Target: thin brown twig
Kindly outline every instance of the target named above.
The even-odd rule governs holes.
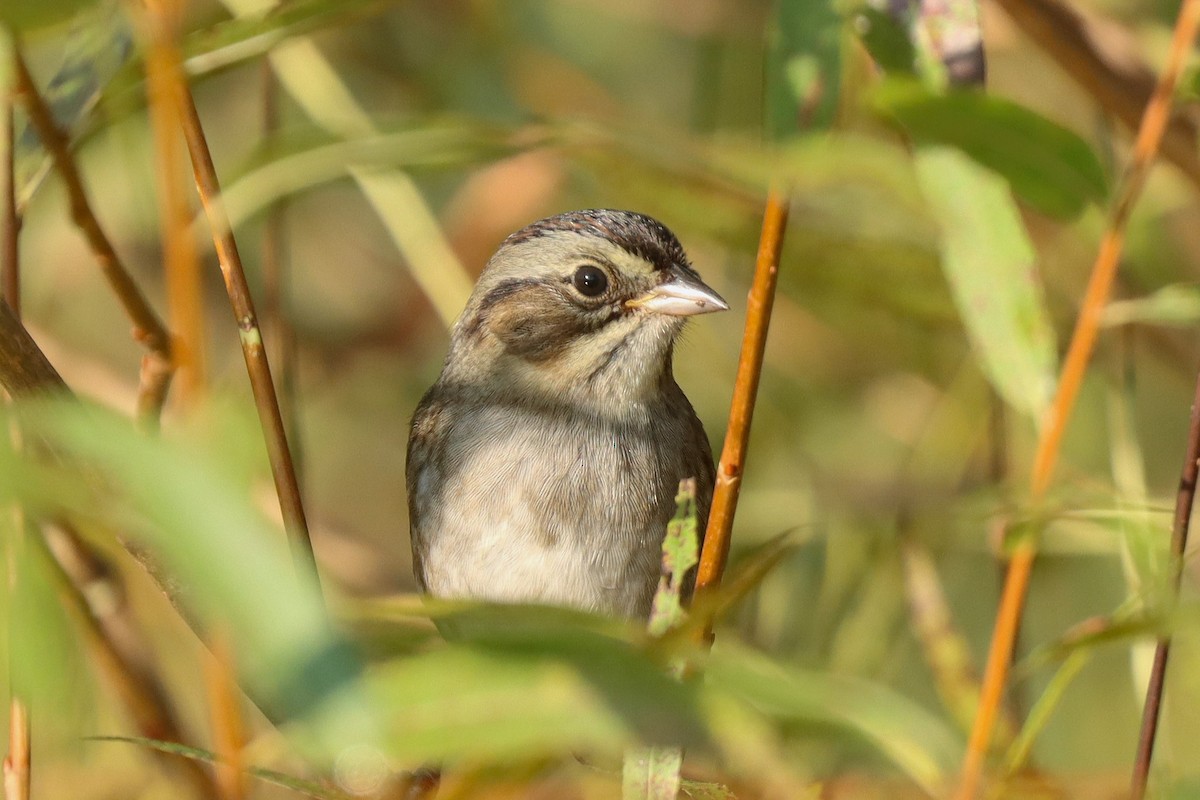
[[[0,105],[3,109],[3,119],[0,123],[0,153],[3,157],[3,173],[0,177],[0,254],[0,289],[4,300],[19,318],[21,313],[19,254],[18,246],[21,218],[16,207],[15,164],[15,145],[12,98],[5,97]]]
[[[285,527],[298,565],[320,583],[294,464],[291,455],[259,323],[234,236],[220,198],[220,185],[195,104],[187,84],[182,84],[178,90],[184,134],[192,162],[196,185],[211,228],[216,251],[231,305],[239,330],[241,344],[266,446]]]
[[[1170,547],[1171,569],[1171,587],[1173,596],[1177,596],[1181,585],[1182,570],[1200,468],[1200,375],[1199,373],[1191,409],[1185,458],[1177,492]],[[1132,773],[1130,797],[1134,800],[1141,800],[1145,795],[1147,787],[1164,692],[1167,666],[1171,643],[1171,635],[1165,635],[1158,640],[1147,689],[1135,759]]]
[[[70,525],[60,521],[49,524],[45,541],[65,603],[81,625],[96,660],[132,718],[140,734],[149,739],[186,744],[190,741],[185,735],[160,680],[142,634],[127,605],[124,587],[112,566],[87,546]],[[219,797],[215,781],[206,766],[194,760],[155,751],[157,759],[183,776],[198,797],[214,800]]]
[[[161,413],[173,371],[170,335],[130,275],[94,213],[81,177],[70,150],[69,140],[58,126],[49,108],[38,91],[18,46],[14,46],[15,62],[15,93],[25,106],[30,120],[63,180],[68,195],[72,219],[83,233],[107,280],[134,326],[133,338],[149,350],[143,358],[137,404],[138,418],[153,423]]]
[[[789,208],[788,195],[778,190],[772,190],[767,198],[753,281],[748,299],[743,341],[736,375],[735,388],[724,445],[718,465],[712,504],[698,568],[695,589],[698,600],[719,587],[728,557],[734,515],[740,490],[750,429],[761,371]],[[705,640],[712,641],[711,623],[704,632]]]
[[[0,164],[0,206],[4,210],[0,222],[0,291],[3,303],[11,310],[13,317],[19,319],[20,309],[18,235],[20,223],[15,200],[15,165],[13,111],[12,98],[7,95],[0,97]],[[31,730],[25,686],[16,677],[24,672],[14,668],[15,652],[10,648],[8,659],[10,691],[9,747],[3,762],[4,800],[29,800],[32,759]],[[24,549],[27,526],[24,510],[18,505],[11,509],[13,520],[8,569],[9,630],[24,611],[20,605],[21,560],[19,555]],[[19,441],[17,430],[13,429],[8,433]]]
[[[1043,499],[1051,483],[1061,447],[1062,438],[1085,375],[1123,247],[1125,230],[1132,210],[1144,184],[1170,117],[1172,98],[1187,55],[1200,25],[1200,0],[1185,0],[1180,10],[1166,64],[1143,115],[1129,164],[1118,189],[1107,227],[1104,232],[1060,376],[1056,394],[1039,435],[1031,477],[1031,502],[1036,506]],[[1034,537],[1025,537],[1014,548],[1005,580],[990,646],[979,707],[964,758],[961,779],[956,796],[960,800],[970,800],[976,794],[1004,690],[1037,547]]]

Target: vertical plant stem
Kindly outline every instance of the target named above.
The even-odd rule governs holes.
[[[30,726],[27,709],[23,700],[14,695],[10,703],[9,751],[3,762],[4,796],[6,800],[30,800],[31,757]]]
[[[762,366],[789,206],[788,196],[776,188],[768,194],[753,281],[748,299],[745,327],[726,436],[718,466],[713,498],[696,579],[697,599],[719,587],[727,561],[732,527],[740,488],[753,412]],[[704,632],[705,640],[712,641],[711,623]]]
[[[176,96],[180,85],[180,52],[177,43],[181,12],[179,0],[155,0],[149,4],[152,12],[148,17],[148,44],[146,60],[148,107],[153,136],[159,203],[159,223],[162,240],[169,315],[176,337],[173,343],[174,364],[179,374],[179,397],[185,406],[192,405],[203,394],[206,381],[204,342],[203,298],[200,265],[191,231],[192,212],[186,196],[180,140],[180,99]]]
[[[181,83],[178,93],[185,140],[191,157],[196,185],[213,233],[215,247],[232,309],[239,329],[240,339],[251,385],[264,436],[285,527],[299,566],[319,581],[305,513],[259,323],[234,236],[220,198],[220,186],[193,98],[186,84]]]
[[[209,691],[214,747],[217,757],[215,767],[222,800],[243,800],[247,795],[247,766],[244,759],[245,727],[241,709],[232,644],[228,634],[219,632],[211,637],[211,652],[206,661],[206,677]]]
[[[69,139],[59,128],[49,108],[38,91],[18,46],[15,45],[15,93],[25,106],[31,122],[64,182],[69,200],[72,219],[82,232],[99,264],[103,274],[133,324],[133,338],[149,351],[143,358],[137,404],[139,417],[145,422],[154,422],[161,412],[172,374],[171,336],[132,278],[94,213],[77,166],[70,152]]]
[[[14,135],[12,98],[6,92],[0,99],[0,200],[3,213],[0,228],[0,289],[3,301],[19,321],[20,315],[18,236],[20,221],[15,204]],[[14,667],[14,651],[10,648],[8,658],[10,692],[9,749],[3,763],[4,800],[29,800],[31,769],[31,729],[24,688],[13,675],[25,672]],[[21,558],[27,526],[23,508],[13,507],[8,571],[9,625],[10,634],[22,610],[19,603]],[[15,437],[19,434],[14,428],[8,434]]]
[[[3,168],[0,177],[0,213],[2,217],[0,224],[0,289],[4,300],[19,319],[21,314],[19,258],[18,243],[21,221],[16,205],[15,166],[15,146],[12,96],[0,97],[0,155],[3,159]]]
[[[1200,467],[1200,376],[1199,374],[1192,404],[1185,457],[1177,492],[1170,549],[1171,565],[1171,584],[1173,596],[1178,594],[1181,582],[1184,553],[1186,548]],[[1163,698],[1167,665],[1171,642],[1170,634],[1158,639],[1149,678],[1131,781],[1131,799],[1140,800],[1145,796]]]
[[[1130,214],[1143,186],[1170,116],[1171,102],[1184,62],[1200,24],[1200,0],[1184,0],[1177,20],[1167,61],[1141,121],[1130,162],[1117,191],[1116,199],[1095,260],[1078,319],[1065,358],[1054,400],[1039,435],[1031,477],[1031,503],[1039,505],[1051,483],[1066,425],[1073,410],[1098,333],[1100,321],[1117,269]],[[1026,537],[1014,547],[1006,577],[990,645],[979,708],[965,754],[956,798],[968,800],[976,795],[1003,693],[1037,547],[1034,537]]]

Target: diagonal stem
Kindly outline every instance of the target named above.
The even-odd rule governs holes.
[[[150,351],[143,359],[137,405],[139,419],[154,424],[161,413],[173,371],[170,335],[134,281],[94,213],[77,166],[71,153],[69,139],[59,127],[44,99],[40,94],[18,47],[14,47],[15,94],[23,102],[31,122],[63,180],[68,195],[72,219],[84,235],[106,279],[134,326],[132,337]]]
[[[187,86],[181,80],[177,94],[179,100],[184,135],[192,162],[196,185],[213,233],[215,248],[231,305],[239,330],[241,344],[261,425],[284,522],[297,562],[303,570],[319,580],[302,499],[260,327],[238,249],[225,211],[220,199],[220,187],[193,97]]]
[[[1,211],[0,224],[0,302],[6,304],[15,319],[20,319],[20,281],[18,243],[20,220],[15,203],[13,97],[6,91],[0,98],[0,204]],[[26,687],[19,677],[14,654],[10,648],[8,660],[10,696],[9,738],[8,752],[3,761],[3,788],[5,800],[29,800],[31,769],[31,731]],[[11,540],[8,550],[8,567],[9,631],[13,629],[23,610],[20,606],[20,582],[26,578],[21,572],[23,559],[18,555],[24,550],[28,526],[23,507],[15,506],[11,509]],[[7,433],[20,441],[14,428]]]
[[[1129,217],[1144,184],[1170,117],[1171,99],[1200,22],[1200,0],[1185,0],[1179,14],[1166,64],[1143,115],[1127,170],[1119,187],[1106,230],[1103,235],[1061,373],[1054,401],[1040,432],[1031,477],[1031,503],[1036,506],[1043,500],[1053,478],[1066,425],[1074,407],[1098,334],[1101,318],[1116,274]],[[1015,546],[1005,580],[990,646],[979,707],[963,761],[961,780],[956,796],[960,800],[969,800],[976,795],[1011,664],[1013,649],[1037,548],[1035,540],[1027,537]]]
[[[1194,398],[1192,402],[1185,458],[1177,491],[1171,541],[1171,587],[1173,596],[1177,596],[1180,588],[1183,563],[1200,469],[1200,375],[1198,375]],[[1157,643],[1147,689],[1132,776],[1130,798],[1140,800],[1145,796],[1163,698],[1167,665],[1171,643],[1171,635],[1165,635]]]
[[[753,281],[748,299],[746,321],[726,436],[718,465],[712,504],[700,558],[695,589],[698,598],[717,589],[720,584],[728,557],[733,521],[740,489],[754,407],[763,361],[789,207],[788,196],[774,189],[768,194]],[[704,631],[705,640],[712,641],[711,621]]]

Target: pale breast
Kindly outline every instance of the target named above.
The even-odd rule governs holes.
[[[646,615],[659,573],[661,539],[672,512],[675,486],[685,470],[679,440],[651,428],[654,413],[633,414],[621,422],[603,421],[513,405],[448,404],[439,409],[438,435],[414,444],[408,483],[413,499],[414,544],[425,589],[436,596],[560,604],[622,615]]]

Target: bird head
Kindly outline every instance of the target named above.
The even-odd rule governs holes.
[[[671,356],[674,343],[688,316],[728,309],[726,302],[700,279],[675,236],[657,220],[634,212],[601,209],[570,212],[538,221],[509,236],[489,261],[453,331],[447,370],[489,379],[496,386],[561,395],[582,393],[636,402],[671,375]]]

